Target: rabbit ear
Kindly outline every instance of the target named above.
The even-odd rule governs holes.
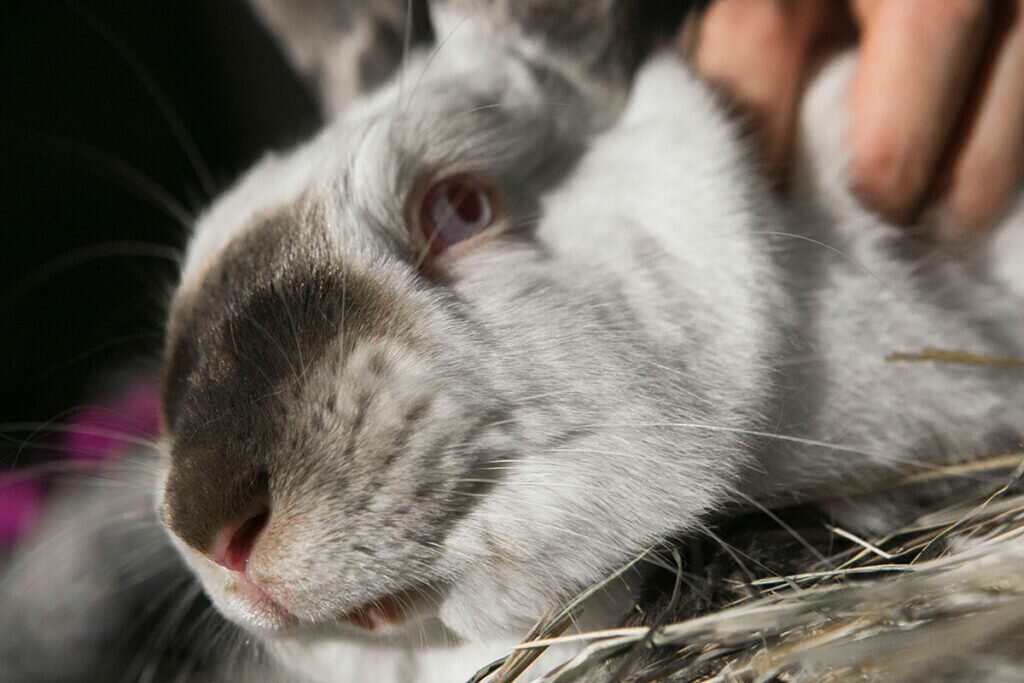
[[[353,97],[386,81],[401,62],[407,47],[430,42],[436,34],[441,41],[469,18],[475,27],[512,42],[524,42],[540,48],[570,72],[613,94],[626,91],[637,66],[655,47],[672,38],[686,16],[706,4],[706,0],[667,2],[663,0],[594,0],[580,3],[561,0],[430,0],[428,18],[428,0],[249,0],[250,5],[282,46],[289,60],[313,87],[328,115],[342,110]]]
[[[582,2],[559,0],[430,0],[431,17],[438,40],[442,40],[466,21],[509,42],[518,42],[530,50],[540,49],[563,66],[566,72],[584,77],[599,87],[627,90],[637,66],[655,49],[674,37],[686,17],[707,3],[697,0],[667,2],[663,0],[589,0]]]
[[[248,0],[254,11],[277,40],[294,67],[311,84],[327,115],[338,113],[353,97],[380,84],[389,78],[402,60],[406,47],[430,41],[433,35],[427,15],[426,0]]]

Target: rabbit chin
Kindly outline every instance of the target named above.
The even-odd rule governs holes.
[[[515,576],[503,576],[501,581],[489,581],[484,577],[468,577],[453,588],[440,608],[438,616],[446,628],[465,642],[480,643],[503,641],[518,643],[549,610],[567,602],[562,596],[552,595],[551,585],[539,585],[537,575],[519,575],[520,585],[512,585]],[[584,631],[608,628],[621,624],[623,618],[633,605],[635,588],[623,580],[609,585],[586,602],[585,609],[579,612],[574,620],[575,627]]]
[[[481,642],[498,638],[520,639],[554,602],[544,600],[543,592],[531,587],[524,576],[522,586],[512,586],[508,583],[513,577],[502,577],[503,582],[470,580],[460,581],[458,586],[452,589],[440,608],[439,617],[444,626],[466,642]]]

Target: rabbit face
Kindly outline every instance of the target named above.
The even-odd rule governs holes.
[[[742,440],[730,428],[750,423],[770,351],[768,265],[742,234],[754,214],[731,131],[681,65],[664,60],[647,69],[620,124],[601,133],[579,95],[555,75],[487,44],[453,41],[437,53],[412,62],[388,87],[354,105],[312,142],[288,155],[265,160],[212,208],[198,225],[171,312],[165,373],[166,469],[158,509],[175,541],[223,613],[250,628],[270,633],[388,633],[432,617],[469,639],[515,633],[566,597],[658,539],[687,528],[721,500],[744,461]],[[680,438],[681,425],[711,425]],[[651,141],[680,148],[677,157]]]

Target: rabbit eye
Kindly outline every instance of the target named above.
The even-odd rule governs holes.
[[[432,255],[437,255],[454,245],[467,240],[487,229],[493,223],[495,216],[491,187],[478,177],[466,172],[445,177],[434,183],[425,194],[420,208],[419,223],[427,248]]]

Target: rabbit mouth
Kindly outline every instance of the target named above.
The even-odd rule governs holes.
[[[428,598],[428,593],[438,594],[439,589],[425,585],[400,590],[377,597],[333,619],[334,623],[345,626],[349,631],[354,626],[359,632],[395,635],[409,626],[436,616],[437,602]],[[301,611],[288,606],[289,601],[275,596],[257,580],[244,573],[235,573],[225,587],[226,596],[243,616],[243,620],[251,627],[270,632],[279,632],[312,629],[316,631],[324,628],[333,620],[304,616]]]
[[[259,626],[273,630],[280,630],[296,625],[299,621],[297,616],[280,602],[274,598],[245,574],[238,574],[236,578],[227,589],[229,593],[233,593],[247,607],[253,621],[257,622]]]
[[[409,589],[384,595],[360,606],[344,615],[341,620],[365,631],[387,631],[428,617],[433,613],[431,609],[434,605],[425,596],[425,588]]]
[[[384,627],[399,625],[405,621],[407,608],[404,601],[397,595],[386,595],[376,600],[361,606],[344,616],[344,620],[365,630],[377,630]]]

